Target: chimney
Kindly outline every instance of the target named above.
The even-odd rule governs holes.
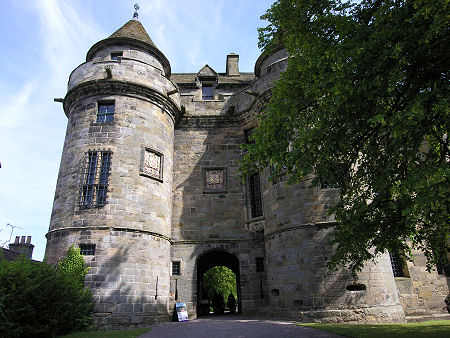
[[[239,55],[238,55],[234,53],[231,53],[227,55],[226,70],[226,75],[229,76],[238,76],[239,74]]]
[[[14,243],[10,243],[9,246],[9,250],[20,254],[24,254],[27,258],[31,259],[34,247],[34,246],[31,242],[31,236],[25,236],[19,237],[21,236],[16,236],[15,241]]]

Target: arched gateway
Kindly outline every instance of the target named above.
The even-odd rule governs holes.
[[[219,250],[215,250],[211,251],[208,251],[199,256],[197,260],[197,316],[205,315],[202,312],[202,300],[205,299],[205,295],[203,295],[203,281],[205,272],[212,268],[216,266],[224,266],[232,270],[236,277],[236,283],[238,307],[238,313],[242,313],[241,291],[240,286],[240,282],[239,259],[233,255],[225,251]]]

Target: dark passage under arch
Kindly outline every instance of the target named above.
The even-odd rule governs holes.
[[[214,250],[205,253],[200,256],[197,260],[197,315],[201,317],[201,301],[203,298],[203,278],[206,271],[213,267],[218,266],[224,266],[232,270],[236,277],[236,282],[238,309],[238,313],[242,313],[241,294],[240,281],[239,262],[238,258],[231,254],[227,252],[220,250]]]

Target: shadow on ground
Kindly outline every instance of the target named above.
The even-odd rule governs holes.
[[[185,337],[212,338],[223,338],[227,337],[242,338],[252,338],[256,337],[261,338],[267,337],[274,338],[303,337],[314,338],[325,338],[342,337],[342,336],[310,328],[295,326],[295,322],[282,320],[270,319],[258,319],[245,317],[238,315],[225,315],[208,318],[203,318],[185,322],[171,322],[155,324],[148,333],[144,334],[140,338],[155,338],[175,337],[180,336]]]

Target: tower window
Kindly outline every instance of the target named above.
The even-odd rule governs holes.
[[[406,275],[404,269],[404,261],[400,254],[395,251],[389,252],[390,257],[391,265],[394,277],[406,277]]]
[[[80,189],[79,190],[78,205],[85,208],[93,207],[94,206],[99,207],[106,204],[106,197],[110,167],[111,151],[88,151],[85,156],[84,164],[82,173]]]
[[[181,266],[180,261],[173,261],[172,264],[172,275],[181,275]]]
[[[447,257],[446,252],[445,250],[442,250],[439,261],[436,265],[436,269],[439,275],[445,275],[445,272],[444,267],[447,265],[448,261]]]
[[[262,202],[261,192],[260,185],[260,178],[259,173],[255,173],[249,176],[249,180],[250,202],[251,212],[251,216],[252,218],[259,217],[263,215]]]
[[[212,84],[202,84],[202,100],[213,100],[213,88]]]
[[[99,102],[98,105],[97,119],[96,122],[109,122],[113,121],[114,116],[115,104],[113,101],[111,102]]]
[[[120,59],[123,55],[123,52],[113,52],[115,53],[111,53],[111,60],[114,61],[119,61],[119,57]]]
[[[91,255],[95,255],[95,244],[80,244],[79,246],[81,255],[85,255],[86,256]]]
[[[256,272],[264,272],[265,268],[264,270],[264,257],[255,257]]]

